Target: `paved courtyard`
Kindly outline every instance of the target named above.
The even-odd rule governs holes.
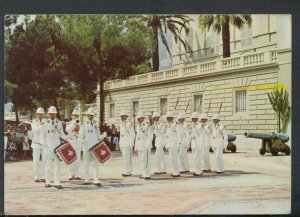
[[[260,157],[257,146],[249,149],[238,147],[238,153],[227,153],[223,154],[226,172],[220,175],[213,173],[206,173],[200,177],[195,177],[190,174],[185,174],[178,178],[171,178],[170,174],[162,175],[153,175],[151,180],[139,179],[140,171],[137,153],[133,157],[133,163],[134,167],[133,176],[125,178],[121,176],[123,165],[122,157],[120,152],[113,152],[113,158],[104,164],[100,164],[100,180],[104,187],[98,188],[93,185],[84,186],[80,180],[72,181],[67,181],[67,166],[62,162],[62,183],[63,189],[59,190],[53,187],[49,189],[44,187],[44,183],[34,183],[32,175],[32,161],[5,162],[5,214],[41,215],[60,214],[212,214],[285,214],[290,213],[291,207],[291,157],[282,155],[274,157],[269,154]],[[151,171],[155,171],[155,160],[153,151],[151,158]],[[189,153],[191,172],[195,171],[191,153]],[[166,152],[168,173],[171,173],[171,163]],[[215,170],[215,158],[211,152],[212,169]],[[81,163],[80,176],[84,176]]]

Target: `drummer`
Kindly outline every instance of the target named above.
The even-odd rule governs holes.
[[[101,187],[102,186],[100,182],[99,181],[98,162],[91,154],[89,150],[95,145],[105,138],[106,134],[105,131],[101,136],[100,134],[100,130],[98,125],[94,119],[95,113],[94,109],[93,108],[89,108],[86,113],[88,120],[80,126],[79,137],[82,141],[83,145],[83,152],[84,174],[84,181],[83,185],[88,185],[89,183],[89,162],[92,161],[93,167],[94,183],[97,187]]]
[[[54,186],[59,189],[62,189],[62,186],[60,184],[61,177],[60,166],[60,162],[59,158],[58,158],[53,150],[61,144],[60,139],[67,140],[67,136],[64,134],[63,129],[61,122],[61,121],[56,118],[57,111],[55,107],[51,106],[48,110],[48,113],[50,117],[45,123],[44,133],[45,137],[45,141],[46,145],[45,150],[46,155],[45,170],[46,182],[45,187],[47,188],[51,187],[50,183],[51,179],[50,175],[51,169],[51,163],[54,158],[55,170],[55,177]]]
[[[75,109],[72,113],[72,120],[66,123],[66,130],[68,134],[68,136],[70,140],[71,145],[72,145],[76,152],[77,159],[69,166],[69,180],[79,180],[81,179],[78,175],[80,159],[82,147],[82,145],[78,138],[79,128],[80,130],[79,115],[79,111]]]

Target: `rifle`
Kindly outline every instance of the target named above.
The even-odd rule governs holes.
[[[188,101],[185,111],[186,112],[189,106],[189,101]]]
[[[222,107],[222,103],[224,102],[221,102],[218,113],[219,114]]]
[[[174,110],[175,111],[179,101],[179,97],[178,97],[175,105]]]
[[[207,115],[209,111],[211,106],[211,99],[209,105],[207,112]]]

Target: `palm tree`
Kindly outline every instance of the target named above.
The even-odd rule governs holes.
[[[179,40],[182,44],[187,52],[187,48],[184,40],[182,39],[181,34],[182,29],[184,29],[186,34],[188,34],[189,30],[189,22],[193,20],[184,15],[144,15],[140,20],[147,23],[148,26],[151,27],[153,33],[153,37],[152,60],[152,67],[153,71],[158,71],[159,69],[159,61],[158,42],[158,38],[160,34],[161,39],[167,50],[171,58],[171,56],[172,56],[166,40],[165,34],[168,30],[173,34],[176,44]]]
[[[230,57],[230,35],[229,24],[233,25],[239,29],[243,28],[245,24],[249,27],[251,27],[252,21],[251,15],[200,15],[199,18],[199,25],[203,30],[208,28],[208,32],[211,27],[212,27],[215,32],[220,33],[222,30],[223,51],[223,58]]]

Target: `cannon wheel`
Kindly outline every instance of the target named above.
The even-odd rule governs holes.
[[[266,151],[265,149],[261,148],[259,150],[260,155],[264,155]]]
[[[278,153],[277,149],[273,148],[271,148],[270,152],[271,152],[273,156],[277,156],[278,154]]]
[[[284,151],[285,153],[285,155],[290,155],[290,147],[288,146],[286,146]]]
[[[233,145],[231,149],[231,152],[234,153],[235,153],[237,149],[235,145]]]

